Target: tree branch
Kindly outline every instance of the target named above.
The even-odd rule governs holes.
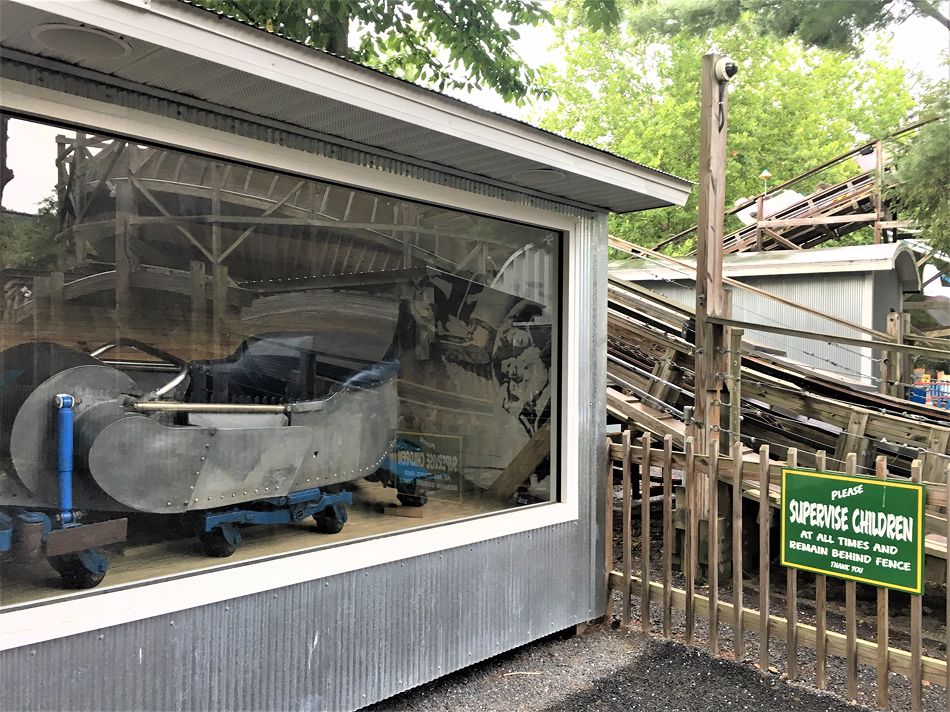
[[[921,14],[932,18],[943,24],[946,29],[950,31],[950,19],[945,16],[933,5],[927,0],[910,0],[911,5]]]

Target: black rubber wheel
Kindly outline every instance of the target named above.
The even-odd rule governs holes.
[[[91,568],[78,553],[48,558],[48,560],[52,567],[60,574],[62,582],[64,588],[80,590],[94,588],[104,579],[106,573],[105,566]],[[105,555],[94,549],[93,557],[100,557],[104,560]]]
[[[345,523],[345,519],[339,519],[331,506],[330,508],[313,516],[318,532],[326,534],[335,534],[341,532]]]
[[[203,546],[205,554],[210,557],[223,558],[229,557],[236,551],[238,544],[229,540],[225,534],[221,527],[217,527],[207,532],[200,532],[198,536]]]
[[[427,501],[427,494],[419,494],[397,493],[397,499],[402,505],[412,507],[420,507],[425,505]]]

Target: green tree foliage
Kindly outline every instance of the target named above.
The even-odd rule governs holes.
[[[381,70],[395,76],[444,90],[448,88],[469,90],[480,87],[493,89],[507,101],[521,102],[529,95],[546,95],[536,72],[516,54],[513,44],[519,37],[518,27],[537,25],[552,19],[540,0],[407,0],[400,2],[379,0],[195,0],[199,4],[315,47]]]
[[[0,268],[46,268],[54,266],[56,262],[56,236],[59,230],[59,219],[55,192],[39,204],[36,216],[26,216],[0,211]]]
[[[889,62],[864,60],[833,51],[806,47],[795,37],[778,41],[759,34],[754,19],[745,13],[736,23],[701,36],[686,32],[670,36],[634,34],[628,26],[608,34],[565,23],[559,34],[568,59],[565,68],[551,72],[548,80],[560,99],[559,106],[541,119],[543,127],[695,181],[698,176],[699,120],[699,83],[702,55],[714,45],[738,60],[741,69],[730,94],[727,175],[727,205],[763,191],[759,175],[766,167],[773,176],[772,185],[791,178],[847,150],[864,138],[886,134],[905,120],[914,105],[903,70]],[[612,218],[611,233],[650,246],[695,224],[695,191],[685,209],[673,208]],[[836,180],[855,170],[848,165],[815,178],[812,183]],[[816,186],[806,183],[797,189],[810,190]]]
[[[749,13],[751,27],[762,34],[777,37],[796,36],[806,45],[853,52],[859,49],[865,34],[916,15],[932,18],[950,29],[950,20],[940,13],[937,1],[931,0],[657,0],[630,14],[634,28],[640,33],[657,32],[672,36],[683,31],[701,35],[713,28],[737,23],[744,13]]]
[[[935,84],[925,98],[921,113],[926,116],[938,116],[940,120],[926,125],[904,146],[900,148],[888,188],[888,197],[895,203],[900,218],[913,220],[921,229],[920,237],[950,255],[950,147],[950,82],[945,80]]]

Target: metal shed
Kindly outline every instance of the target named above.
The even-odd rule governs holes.
[[[723,274],[777,296],[869,328],[886,331],[888,312],[903,312],[903,294],[920,292],[921,282],[913,251],[906,243],[896,243],[843,247],[801,251],[774,251],[728,255],[723,259]],[[806,340],[795,337],[750,330],[746,331],[746,338],[772,349],[782,351],[791,359],[865,385],[876,385],[880,367],[872,350]],[[809,332],[837,333],[854,338],[869,338],[861,332],[840,326],[820,317],[750,292],[732,289],[733,313],[736,319],[782,326]],[[647,260],[612,261],[609,271],[612,277],[640,284],[692,308],[695,300],[694,283],[690,270],[670,267]],[[695,265],[695,258],[682,258],[688,265]]]
[[[416,314],[412,349],[419,371],[435,367],[422,326],[435,318],[447,335],[438,368],[491,374],[492,363],[464,362],[458,349],[479,347],[491,307],[497,311],[488,356],[543,331],[550,335],[550,426],[520,420],[528,432],[548,434],[548,500],[509,502],[492,512],[465,510],[443,522],[414,519],[348,539],[329,539],[209,565],[182,556],[183,564],[77,591],[22,592],[5,566],[0,584],[0,705],[5,709],[355,709],[603,613],[605,602],[603,528],[607,214],[684,204],[690,188],[686,182],[179,2],[164,0],[7,1],[0,6],[0,109],[13,121],[56,129],[61,173],[56,185],[62,243],[58,266],[12,270],[3,277],[14,287],[0,331],[4,347],[19,348],[22,333],[77,348],[85,365],[96,353],[83,329],[103,340],[126,326],[154,336],[169,318],[168,343],[179,339],[186,359],[212,368],[257,323],[273,329],[283,306],[305,292],[327,298],[313,309],[346,347],[345,327],[379,305],[369,297],[395,293],[407,306],[418,292],[441,308],[459,290],[456,314]],[[503,307],[479,303],[461,338],[449,339],[470,294],[461,282],[495,295]],[[400,393],[400,402],[423,403],[411,421],[428,423],[443,394],[433,387]],[[519,482],[517,441],[496,466],[478,448],[458,451]],[[17,456],[5,450],[0,459],[0,498],[17,497]],[[215,326],[205,353],[191,340],[207,323]],[[143,208],[122,214],[118,205],[134,189]],[[175,322],[176,308],[190,299],[202,312]],[[519,402],[523,371],[505,398]],[[73,308],[92,317],[78,325],[67,318]],[[128,452],[129,472],[147,451]],[[63,261],[80,265],[64,283]],[[482,243],[467,247],[473,224]],[[151,378],[169,364],[149,362]],[[396,320],[380,307],[378,324]],[[376,292],[348,292],[371,282]],[[336,322],[324,310],[339,302]],[[472,409],[492,398],[471,396]],[[201,255],[213,258],[206,276]]]

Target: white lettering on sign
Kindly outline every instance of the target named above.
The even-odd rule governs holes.
[[[862,494],[863,492],[863,485],[856,485],[858,486],[837,490],[831,491],[831,500],[841,499],[852,496]]]
[[[849,531],[848,517],[849,508],[840,506],[814,502],[793,500],[789,504],[789,515],[791,523],[842,531]]]
[[[852,515],[851,522],[853,529],[856,533],[865,534],[877,537],[885,538],[895,541],[912,541],[913,535],[913,521],[910,517],[868,510],[855,510]]]
[[[875,561],[876,565],[885,568],[897,569],[897,570],[909,572],[911,565],[909,561],[901,561],[879,557],[875,557]]]

